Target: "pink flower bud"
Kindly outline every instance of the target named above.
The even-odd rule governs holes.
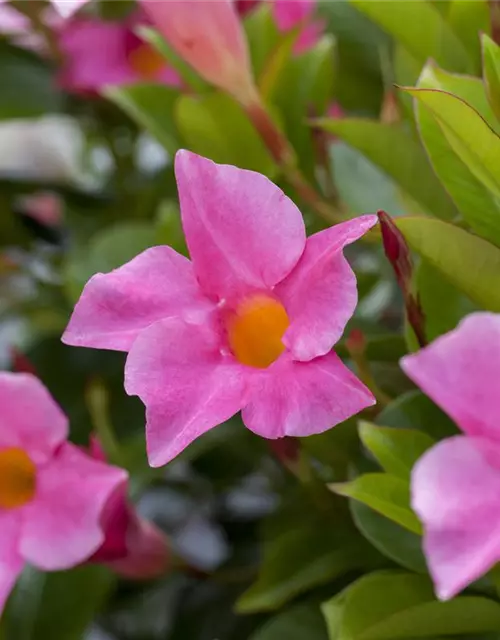
[[[153,23],[174,50],[187,62],[207,81],[232,95],[244,105],[254,102],[256,90],[254,84],[246,40],[237,12],[230,0],[200,0],[196,2],[188,2],[181,0],[140,0],[143,6]]]

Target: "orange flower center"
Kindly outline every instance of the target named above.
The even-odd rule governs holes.
[[[142,43],[133,49],[128,55],[129,64],[136,73],[143,78],[150,79],[156,78],[165,65],[165,61],[161,55],[147,43]]]
[[[24,450],[17,448],[11,448],[0,451],[0,508],[9,509],[22,506],[33,498],[35,492],[36,482],[36,467]]]
[[[237,360],[243,364],[258,368],[266,368],[271,364],[282,354],[285,349],[282,338],[290,323],[287,313],[283,305],[276,300],[266,295],[257,295],[243,301],[229,319],[228,326],[228,335],[230,347]]]

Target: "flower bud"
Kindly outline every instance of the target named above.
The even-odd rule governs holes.
[[[153,23],[177,54],[187,62],[207,81],[230,94],[244,105],[254,102],[256,93],[245,35],[236,10],[230,0],[199,0],[195,2],[187,2],[183,0],[141,0],[141,4]]]

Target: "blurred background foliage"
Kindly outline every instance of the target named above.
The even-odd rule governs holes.
[[[408,477],[413,461],[437,439],[455,432],[455,427],[430,400],[414,389],[398,367],[399,357],[416,346],[391,269],[377,240],[348,248],[358,279],[360,303],[338,350],[364,377],[369,376],[386,401],[376,412],[367,412],[360,427],[355,418],[324,434],[301,440],[300,450],[288,451],[255,437],[236,418],[202,437],[165,469],[149,469],[144,452],[144,414],[141,402],[123,393],[123,354],[64,347],[59,338],[83,286],[92,274],[113,269],[151,245],[165,243],[186,254],[171,159],[178,148],[188,148],[214,160],[260,171],[279,184],[301,206],[310,234],[327,224],[287,181],[240,106],[231,97],[213,89],[186,67],[151,26],[139,31],[183,77],[182,89],[146,80],[89,94],[64,91],[57,80],[61,59],[33,49],[8,32],[0,38],[0,367],[35,371],[71,418],[72,440],[85,445],[92,430],[113,429],[122,463],[132,474],[133,496],[141,513],[153,519],[170,537],[173,551],[188,565],[154,582],[139,584],[120,581],[103,567],[87,566],[55,575],[26,571],[0,623],[1,640],[365,640],[428,638],[500,639],[500,608],[489,577],[473,585],[469,592],[444,605],[434,598],[421,549],[420,526],[408,504]],[[499,123],[500,55],[494,40],[500,23],[496,2],[457,0],[432,1],[324,0],[316,8],[325,30],[308,51],[294,52],[294,34],[279,32],[268,2],[257,3],[242,15],[258,87],[271,113],[293,146],[300,171],[342,217],[384,209],[397,220],[415,254],[414,288],[425,314],[428,340],[453,328],[461,317],[478,307],[500,312],[500,162]],[[135,8],[129,0],[94,1],[82,11],[105,21],[122,21]],[[37,0],[21,0],[15,8],[39,16],[47,7]],[[349,338],[362,335],[361,349]],[[106,401],[96,402],[95,388]]]

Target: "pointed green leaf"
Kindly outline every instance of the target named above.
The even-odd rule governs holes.
[[[233,99],[223,93],[212,93],[201,97],[194,97],[190,95],[183,95],[177,102],[174,115],[180,135],[190,149],[217,162],[235,165],[239,167],[258,171],[268,176],[275,175],[276,167],[261,139],[247,118],[242,109]]]
[[[370,473],[358,477],[350,482],[330,484],[329,488],[337,494],[352,498],[363,503],[414,533],[421,534],[422,528],[417,517],[410,508],[410,494],[408,481],[395,476],[384,473]]]
[[[436,60],[445,67],[458,71],[473,71],[473,65],[462,42],[447,23],[445,18],[431,1],[425,0],[409,2],[392,2],[388,11],[388,5],[384,2],[369,0],[350,0],[351,4],[379,25],[401,44],[417,59],[423,64],[430,57]]]
[[[451,147],[467,166],[477,179],[481,181],[495,196],[500,198],[500,139],[478,112],[460,98],[447,92],[439,90],[418,88],[405,90],[429,109],[436,118]]]
[[[445,219],[452,219],[456,214],[456,210],[448,195],[436,177],[423,150],[416,137],[403,126],[386,124],[366,119],[354,118],[343,118],[339,119],[320,119],[317,124],[325,130],[336,135],[349,144],[357,149],[392,178],[396,183],[428,212]]]
[[[500,119],[500,48],[488,35],[482,34],[483,65],[484,82],[490,103],[498,119]]]
[[[482,308],[500,313],[500,249],[486,241],[456,226],[439,220],[421,217],[397,218],[397,224],[411,247],[437,269],[454,285]]]
[[[477,634],[497,631],[500,625],[500,605],[496,602],[483,597],[471,596],[461,596],[447,602],[438,602],[435,598],[431,581],[428,577],[396,571],[381,571],[364,576],[352,584],[339,595],[322,605],[331,640],[400,640],[470,634],[477,638]]]
[[[327,640],[327,633],[324,619],[321,614],[319,606],[314,604],[301,605],[296,606],[274,617],[269,620],[251,636],[249,640],[305,640]]]
[[[449,7],[447,13],[447,22],[464,45],[470,58],[474,64],[474,71],[479,73],[481,68],[481,52],[478,34],[483,33],[489,33],[490,29],[490,10],[487,0],[475,0],[471,1],[457,0],[450,0]]]
[[[179,92],[175,89],[160,84],[148,83],[141,83],[119,87],[110,87],[105,90],[106,97],[115,103],[125,111],[131,119],[144,128],[163,145],[169,153],[174,154],[180,147],[173,117],[174,106],[179,96]]]
[[[403,479],[409,481],[412,469],[415,463],[435,442],[428,435],[420,431],[407,429],[397,429],[390,427],[381,427],[362,420],[359,425],[359,435],[364,445],[375,457],[385,471]]]

